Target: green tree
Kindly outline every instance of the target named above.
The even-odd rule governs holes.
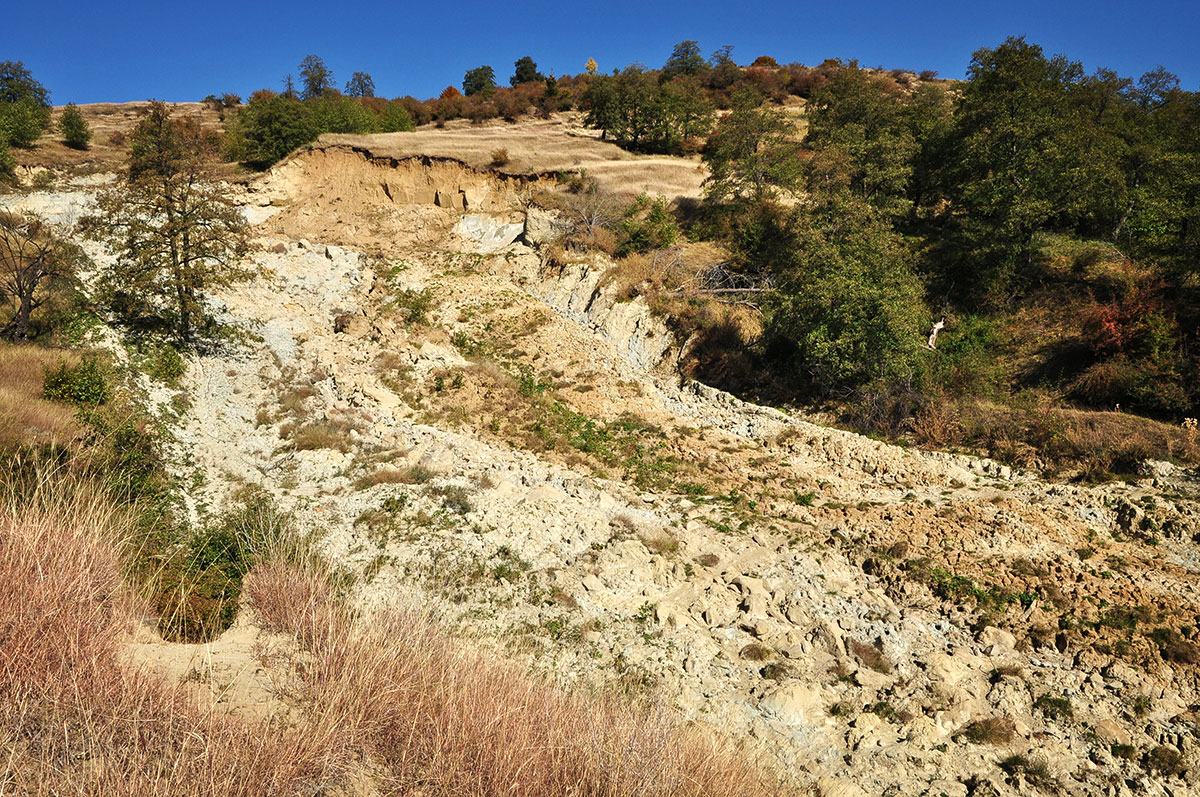
[[[375,97],[375,85],[373,79],[370,74],[357,71],[352,73],[351,79],[346,83],[345,90],[346,96],[357,98]]]
[[[21,61],[0,61],[0,140],[8,145],[25,148],[32,147],[43,131],[49,128],[51,121],[49,93],[32,75]]]
[[[997,48],[976,50],[955,115],[955,148],[951,194],[966,239],[977,254],[975,269],[977,285],[986,290],[1007,286],[1017,268],[1032,261],[1034,236],[1050,219],[1074,213],[1092,177],[1087,167],[1086,129],[1067,89],[1083,77],[1079,65],[1060,57],[1046,59],[1041,48],[1020,38],[1010,38]]]
[[[91,137],[91,133],[86,121],[75,104],[71,103],[66,106],[59,120],[59,128],[66,144],[75,149],[87,149]]]
[[[310,54],[303,59],[299,66],[299,72],[303,86],[302,99],[308,100],[319,97],[334,89],[334,76],[320,57]]]
[[[591,80],[582,98],[588,110],[586,124],[603,130],[603,136],[629,149],[640,151],[673,153],[681,151],[686,141],[704,136],[711,126],[713,109],[695,79],[680,77],[662,86],[653,74],[636,63],[611,76],[597,76]]]
[[[545,77],[538,71],[536,62],[529,56],[523,56],[514,62],[514,73],[510,79],[510,85],[514,87],[524,83],[541,82],[545,82]]]
[[[909,380],[918,372],[921,346],[929,318],[920,281],[907,265],[909,255],[899,238],[875,209],[853,194],[846,183],[843,190],[794,212],[791,227],[793,238],[793,256],[774,270],[778,288],[770,294],[765,309],[768,332],[795,345],[797,364],[814,389],[823,395],[838,394],[876,381]]]
[[[98,194],[96,214],[82,221],[84,232],[106,243],[118,257],[101,278],[114,308],[131,320],[168,325],[179,344],[193,344],[198,334],[216,325],[207,303],[207,292],[248,278],[248,272],[238,264],[248,249],[247,224],[225,187],[206,175],[218,147],[217,136],[202,130],[193,118],[175,119],[166,105],[156,101],[132,133],[129,178]]]
[[[298,147],[315,140],[320,133],[308,106],[285,95],[253,96],[249,103],[239,108],[227,126],[225,137],[225,156],[258,169],[266,168],[285,157]]]
[[[697,76],[709,68],[709,64],[704,60],[697,42],[693,40],[686,40],[675,45],[671,55],[667,60],[662,69],[662,79],[666,81],[678,76]]]
[[[486,64],[466,71],[462,85],[462,93],[467,96],[471,96],[475,94],[490,94],[496,90],[496,81],[494,69]]]
[[[866,201],[891,217],[899,217],[909,209],[908,190],[918,145],[908,122],[906,111],[906,97],[890,89],[885,81],[860,69],[855,62],[840,65],[830,81],[813,94],[808,111],[809,130],[804,143],[814,149],[836,148],[844,151],[853,168],[851,183],[853,190]]]
[[[799,134],[794,123],[779,110],[760,105],[756,93],[745,91],[735,95],[732,112],[718,123],[702,153],[702,159],[710,171],[704,187],[706,197],[713,202],[739,201],[751,200],[757,203],[777,199],[780,195],[793,193],[800,187],[803,177]]]

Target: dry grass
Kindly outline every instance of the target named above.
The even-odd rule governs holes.
[[[329,717],[383,768],[384,791],[433,795],[761,795],[780,793],[776,787],[701,731],[680,725],[660,710],[635,708],[616,699],[567,693],[543,683],[514,666],[498,663],[456,645],[425,618],[412,612],[390,611],[358,624],[332,602],[328,585],[317,577],[278,564],[254,572],[244,586],[268,628],[293,633],[312,658],[304,673],[302,696],[306,704],[322,706]]]
[[[1085,480],[1099,481],[1136,472],[1140,463],[1147,459],[1173,459],[1187,463],[1196,462],[1200,455],[1193,438],[1185,428],[1122,412],[1077,410],[1054,406],[1049,400],[1025,406],[1003,406],[971,399],[943,401],[936,400],[913,419],[912,433],[919,444],[936,448],[961,446],[981,450],[997,459],[1019,467],[1044,469],[1052,475],[1076,473]]]
[[[292,794],[323,789],[339,773],[345,757],[336,739],[245,722],[200,707],[182,691],[123,665],[119,649],[141,611],[123,588],[116,551],[120,538],[130,532],[130,519],[85,481],[44,472],[36,485],[17,495],[5,484],[0,512],[0,655],[0,794],[238,795]]]
[[[497,121],[476,125],[464,120],[449,123],[442,129],[427,125],[414,132],[365,135],[325,134],[319,143],[346,145],[364,148],[377,157],[405,158],[423,155],[457,160],[479,170],[496,168],[506,174],[519,175],[585,171],[615,193],[633,195],[648,192],[670,197],[700,197],[702,180],[708,175],[698,158],[634,155],[609,142],[599,140],[599,131],[583,128],[579,114],[557,114],[549,120],[526,120],[513,124]],[[508,158],[504,166],[494,165],[493,153],[503,149]]]
[[[40,137],[32,150],[13,149],[19,164],[34,167],[42,167],[73,174],[81,174],[116,171],[125,166],[128,155],[127,138],[149,105],[146,101],[122,103],[97,103],[80,105],[79,109],[93,134],[88,150],[76,150],[65,145],[57,126],[63,107],[56,107],[53,112],[54,125]],[[177,117],[195,117],[204,129],[219,131],[223,129],[223,123],[216,112],[199,103],[170,103]],[[235,173],[232,165],[217,166],[223,176],[231,176]]]
[[[364,621],[338,603],[328,579],[275,560],[252,573],[244,587],[268,629],[294,634],[301,649],[277,682],[288,685],[295,713],[250,721],[198,703],[187,686],[171,686],[134,668],[122,654],[122,644],[146,609],[123,584],[118,552],[134,531],[134,519],[85,478],[43,468],[30,479],[9,479],[0,485],[0,750],[0,794],[275,795],[342,793],[352,777],[369,780],[367,792],[435,795],[765,795],[781,791],[701,731],[681,725],[660,709],[636,708],[615,698],[568,693],[456,644],[420,615],[392,611]],[[282,666],[264,650],[264,666]]]
[[[49,351],[43,348],[2,344],[0,348],[0,446],[19,443],[42,442],[66,442],[77,438],[83,432],[73,407],[42,398],[44,368],[65,360],[71,365],[77,364],[79,359],[75,353]]]
[[[990,717],[974,721],[960,731],[961,736],[971,743],[984,744],[1002,745],[1011,742],[1015,735],[1015,721],[1010,717]]]

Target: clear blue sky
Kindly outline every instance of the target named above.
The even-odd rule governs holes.
[[[564,0],[484,3],[473,0],[386,3],[357,0],[270,2],[135,0],[124,2],[13,0],[2,13],[0,60],[22,60],[51,91],[54,103],[143,100],[195,101],[210,93],[234,92],[245,96],[259,87],[277,88],[308,52],[323,56],[341,86],[355,69],[372,73],[380,96],[432,96],[448,85],[459,85],[467,68],[489,63],[505,83],[518,56],[532,55],[543,72],[578,73],[590,56],[606,71],[636,61],[659,67],[679,40],[697,39],[705,54],[730,43],[740,64],[766,53],[779,61],[815,64],[828,57],[857,58],[863,65],[936,70],[944,77],[962,77],[975,48],[996,45],[1009,35],[1024,35],[1047,50],[1082,61],[1088,72],[1105,65],[1133,78],[1161,63],[1182,78],[1185,89],[1200,90],[1200,0],[1144,0],[1136,2],[1030,0],[882,2],[775,0],[764,2],[708,2],[600,0],[579,4]]]

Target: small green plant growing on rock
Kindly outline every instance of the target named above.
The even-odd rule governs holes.
[[[1034,707],[1038,709],[1050,720],[1069,720],[1073,718],[1073,709],[1070,700],[1064,697],[1056,697],[1045,693],[1034,701]]]

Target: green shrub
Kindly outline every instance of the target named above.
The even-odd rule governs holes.
[[[397,290],[391,304],[398,309],[407,312],[407,322],[417,324],[425,324],[428,320],[427,314],[432,305],[432,296],[428,288],[420,290],[405,289]]]
[[[24,97],[15,102],[0,102],[0,138],[13,147],[28,148],[32,147],[45,129],[50,125],[50,109],[31,97]]]
[[[170,345],[162,345],[152,350],[149,355],[148,368],[147,372],[152,379],[169,384],[174,385],[186,370],[186,364],[179,352],[176,348]]]
[[[377,111],[377,126],[383,132],[413,131],[415,127],[412,117],[404,103],[398,100],[392,100]]]
[[[315,140],[321,131],[314,120],[306,104],[282,95],[264,97],[254,96],[248,104],[237,109],[230,119],[225,136],[225,149],[227,157],[257,168],[266,168],[285,157],[298,147]]]
[[[1146,755],[1144,763],[1146,769],[1167,776],[1184,774],[1187,768],[1179,751],[1172,747],[1161,745],[1149,751]]]
[[[43,393],[46,398],[72,404],[84,408],[95,408],[107,403],[112,397],[112,390],[109,384],[105,368],[96,357],[87,356],[78,365],[69,366],[61,360],[56,368],[46,370],[43,379]]]
[[[653,199],[643,192],[626,210],[624,219],[621,224],[621,240],[615,253],[619,258],[636,252],[642,252],[669,247],[678,241],[680,232],[670,212],[668,202],[665,197],[659,196]]]
[[[0,135],[0,182],[11,182],[15,177],[16,160],[11,151],[7,141]]]
[[[768,330],[774,336],[796,346],[796,362],[816,392],[825,394],[856,388],[874,380],[907,381],[916,372],[924,336],[930,320],[920,281],[908,266],[902,242],[861,203],[843,201],[795,218],[796,247],[792,262],[786,265],[778,291],[768,301],[766,317]]]
[[[235,618],[244,577],[255,564],[281,557],[297,562],[304,554],[303,546],[297,538],[289,516],[280,511],[268,495],[258,494],[246,498],[218,522],[201,530],[170,559],[155,583],[154,603],[159,616],[160,631],[168,639],[189,642],[210,641],[231,626]]]
[[[66,106],[59,120],[59,129],[67,146],[80,150],[87,149],[91,136],[90,129],[76,105],[72,103]]]
[[[1040,710],[1047,718],[1052,720],[1069,719],[1073,718],[1073,709],[1069,699],[1046,694],[1037,698],[1034,702],[1034,707]]]

